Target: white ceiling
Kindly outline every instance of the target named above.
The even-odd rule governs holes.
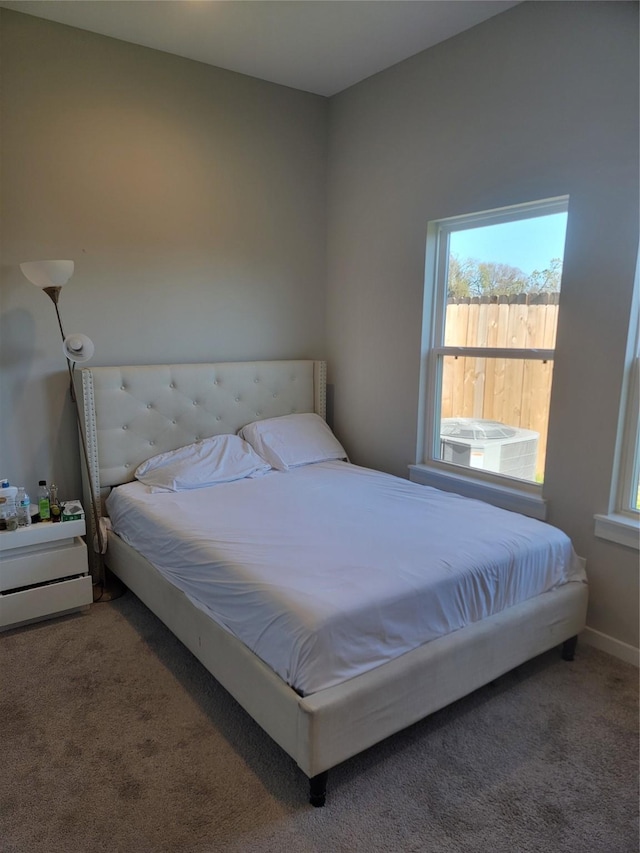
[[[0,0],[0,6],[160,50],[320,95],[330,96],[406,58],[471,27],[517,4],[521,0],[71,0]]]

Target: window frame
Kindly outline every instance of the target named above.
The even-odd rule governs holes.
[[[618,511],[632,518],[640,519],[640,510],[633,499],[637,495],[640,476],[640,440],[639,419],[640,395],[638,387],[640,379],[640,354],[636,350],[636,355],[630,369],[630,388],[629,399],[621,458],[621,472],[618,505]]]
[[[595,515],[595,536],[640,550],[640,509],[636,504],[639,486],[640,470],[640,255],[636,267],[626,359],[622,391],[618,435],[608,512]]]
[[[556,213],[569,213],[569,196],[565,195],[476,213],[437,220],[428,223],[425,270],[425,298],[424,303],[418,445],[418,464],[410,467],[412,480],[429,484],[460,491],[461,486],[474,497],[480,496],[499,504],[541,518],[546,517],[546,506],[542,496],[542,484],[495,472],[458,465],[442,460],[439,453],[443,365],[446,356],[554,361],[555,349],[473,347],[444,345],[450,236],[456,231],[535,218]]]

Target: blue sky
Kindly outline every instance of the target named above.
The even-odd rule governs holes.
[[[525,273],[546,269],[552,258],[563,258],[567,216],[564,212],[554,214],[455,232],[450,235],[450,252],[462,259],[466,258],[503,263],[520,268]]]

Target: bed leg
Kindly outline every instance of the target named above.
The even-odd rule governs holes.
[[[562,648],[562,659],[568,661],[574,661],[575,652],[578,638],[577,635],[568,639],[563,643]]]
[[[326,795],[326,791],[328,776],[328,771],[325,771],[309,779],[309,801],[312,806],[317,807],[322,807],[325,805]]]

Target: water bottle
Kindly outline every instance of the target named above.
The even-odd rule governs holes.
[[[30,498],[24,487],[19,487],[16,497],[16,504],[19,527],[25,527],[31,525]]]
[[[39,480],[38,499],[38,504],[40,519],[41,521],[50,520],[50,493],[45,480]]]
[[[15,530],[17,526],[16,498],[17,492],[17,487],[9,485],[9,479],[3,478],[0,481],[0,529]]]

